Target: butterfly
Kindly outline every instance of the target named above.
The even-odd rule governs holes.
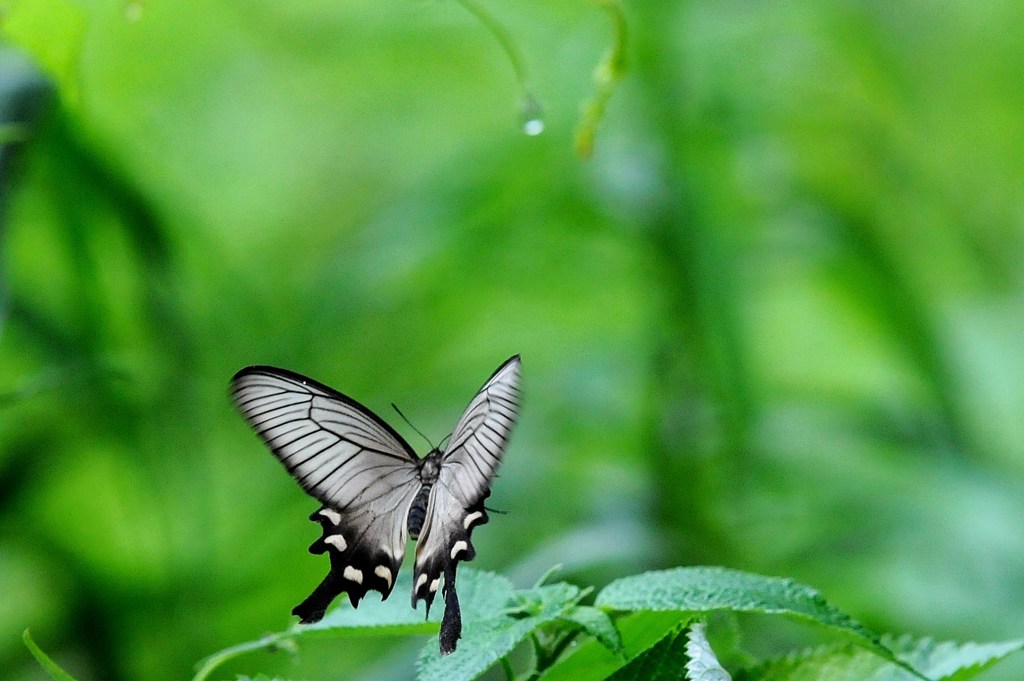
[[[380,592],[384,600],[390,595],[404,557],[408,538],[416,539],[412,599],[412,608],[424,599],[428,615],[443,575],[445,607],[439,638],[441,654],[452,653],[461,634],[461,615],[455,588],[457,563],[473,559],[472,531],[489,520],[484,504],[519,412],[521,360],[518,354],[505,361],[476,393],[444,445],[419,458],[406,440],[381,418],[355,400],[303,375],[266,365],[243,368],[231,380],[230,394],[236,407],[301,487],[323,505],[309,517],[321,525],[323,535],[308,548],[314,554],[328,553],[331,570],[310,596],[292,610],[302,623],[319,622],[332,600],[346,592],[354,608],[370,589]]]

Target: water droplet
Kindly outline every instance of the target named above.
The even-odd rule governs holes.
[[[526,92],[521,102],[521,111],[523,123],[523,130],[526,135],[531,136],[536,136],[541,134],[545,127],[542,117],[542,110],[540,104],[531,93]]]

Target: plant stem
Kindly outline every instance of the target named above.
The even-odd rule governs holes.
[[[574,144],[577,155],[582,158],[588,158],[592,155],[598,126],[602,119],[608,103],[626,70],[627,28],[626,18],[618,0],[599,0],[599,4],[609,16],[613,30],[613,44],[595,68],[593,77],[595,88],[593,95],[583,106],[581,118],[575,136]]]
[[[192,681],[204,681],[214,669],[229,660],[251,651],[270,648],[289,638],[286,633],[274,633],[253,641],[246,642],[225,649],[211,655],[200,662]]]
[[[510,34],[492,15],[474,0],[455,0],[461,5],[489,30],[505,53],[513,69],[516,79],[526,97],[528,91],[525,66],[521,55]]]
[[[524,122],[524,130],[531,135],[539,134],[544,126],[534,127],[540,122],[542,108],[539,102],[532,92],[528,84],[526,66],[521,53],[511,35],[495,18],[475,0],[456,0],[462,7],[476,18],[493,36],[505,54],[512,68],[519,87],[521,100],[520,104],[522,117]]]
[[[31,637],[29,630],[27,628],[23,633],[23,642],[33,656],[37,661],[54,681],[77,681],[58,665],[45,653],[38,646]]]

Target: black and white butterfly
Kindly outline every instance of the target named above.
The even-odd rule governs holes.
[[[439,639],[442,654],[452,653],[461,634],[461,619],[455,587],[457,562],[473,559],[472,529],[489,521],[484,505],[519,410],[520,357],[516,355],[505,361],[474,396],[442,450],[436,447],[421,459],[392,427],[360,403],[318,382],[287,370],[260,365],[241,369],[231,380],[231,396],[238,409],[305,491],[323,504],[310,518],[322,525],[323,535],[309,547],[313,554],[329,553],[330,571],[309,597],[292,610],[304,624],[319,621],[330,603],[345,591],[355,607],[370,589],[387,598],[393,587],[410,537],[417,540],[414,565],[412,606],[425,599],[428,614],[443,574],[446,606]]]

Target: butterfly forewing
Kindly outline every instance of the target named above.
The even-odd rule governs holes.
[[[332,571],[309,599],[295,609],[304,621],[317,621],[330,601],[344,590],[355,604],[371,588],[389,595],[403,558],[407,539],[406,516],[421,485],[417,466],[418,460],[409,445],[389,426],[357,402],[313,380],[289,371],[270,367],[250,367],[239,372],[232,381],[232,398],[240,411],[301,486],[325,506],[310,517],[322,525],[323,535],[309,549],[315,553],[329,552]]]
[[[474,397],[460,419],[443,454],[438,478],[431,491],[425,522],[417,543],[415,564],[413,603],[424,598],[429,605],[435,594],[446,563],[473,559],[475,552],[470,539],[473,527],[486,523],[488,519],[483,503],[489,493],[489,487],[499,465],[519,409],[519,383],[521,363],[518,355],[511,358],[498,368]]]
[[[487,491],[501,461],[511,429],[518,415],[521,362],[519,356],[514,356],[500,366],[475,396],[456,425],[444,454],[441,478],[467,508],[476,502]]]

